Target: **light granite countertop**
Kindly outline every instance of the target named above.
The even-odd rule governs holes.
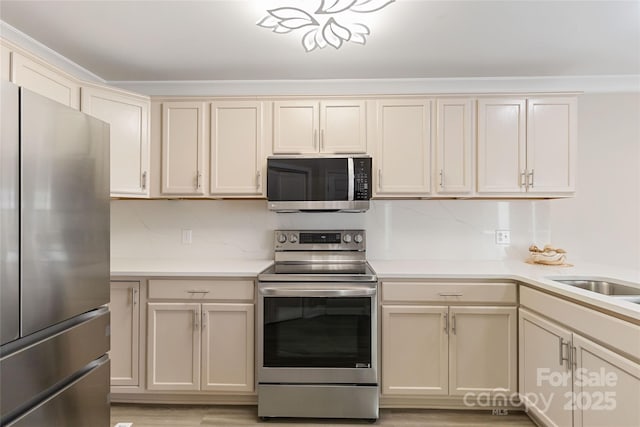
[[[572,267],[565,267],[533,265],[520,261],[450,261],[428,260],[368,260],[381,281],[390,279],[443,280],[513,280],[546,291],[610,311],[640,322],[640,304],[616,300],[607,296],[580,289],[551,280],[550,278],[570,278],[587,277],[603,279],[612,279],[640,288],[640,270],[632,270],[608,265],[582,264]],[[274,262],[270,259],[260,260],[225,259],[215,260],[196,259],[192,260],[160,259],[133,259],[111,258],[111,274],[113,278],[126,277],[255,277]]]

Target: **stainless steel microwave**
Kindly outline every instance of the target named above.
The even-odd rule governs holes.
[[[269,210],[284,212],[307,211],[342,211],[361,212],[367,210],[370,204],[372,181],[371,173],[372,167],[372,159],[368,156],[337,156],[319,157],[297,156],[272,156],[267,158],[267,197]]]

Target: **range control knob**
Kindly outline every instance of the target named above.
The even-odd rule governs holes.
[[[293,234],[290,234],[289,236],[289,240],[291,243],[295,243],[299,240],[298,239],[297,235]]]
[[[357,243],[361,243],[363,240],[363,236],[360,234],[356,234],[353,239]]]
[[[352,236],[349,234],[345,234],[343,237],[343,241],[346,243],[350,243],[352,240]]]
[[[277,237],[277,241],[280,243],[285,243],[287,240],[287,236],[284,234],[279,234]]]

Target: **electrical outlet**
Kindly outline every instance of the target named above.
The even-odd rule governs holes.
[[[495,243],[498,245],[509,245],[510,243],[510,230],[496,230],[495,233]]]
[[[181,230],[182,234],[182,244],[191,244],[192,242],[192,230],[190,229],[183,229]]]

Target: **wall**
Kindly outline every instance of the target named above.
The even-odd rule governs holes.
[[[554,243],[568,250],[572,260],[617,265],[640,270],[640,93],[598,94],[586,94],[579,97],[579,127],[578,132],[579,144],[577,190],[577,198],[551,201],[550,205],[551,233]]]
[[[266,201],[214,200],[163,200],[141,201],[130,200],[126,201],[112,201],[112,256],[119,258],[230,259],[241,258],[272,259],[273,229],[303,229],[362,228],[367,230],[369,259],[409,259],[482,260],[525,259],[529,245],[534,242],[542,246],[549,241],[549,211],[550,201],[410,200],[397,201],[381,200],[372,201],[372,208],[365,213],[300,213],[280,214],[266,211]],[[495,245],[495,229],[511,229],[512,246]],[[181,244],[181,229],[193,229],[193,243]]]

